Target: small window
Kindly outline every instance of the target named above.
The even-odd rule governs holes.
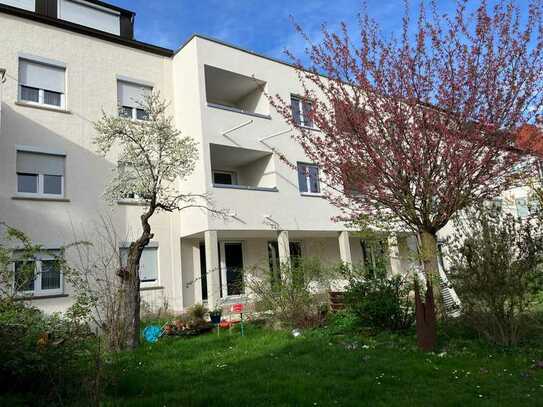
[[[214,184],[225,185],[236,185],[237,183],[237,178],[235,173],[233,172],[221,171],[213,171],[213,182]]]
[[[320,194],[320,190],[319,173],[318,166],[310,164],[306,164],[298,163],[298,172],[299,188],[300,192],[307,194]]]
[[[291,100],[292,116],[295,124],[299,126],[305,127],[314,128],[314,124],[310,116],[310,113],[312,108],[312,104],[311,102],[295,96],[291,96]]]
[[[119,117],[130,118],[136,120],[149,120],[148,113],[143,108],[145,105],[146,98],[150,96],[152,92],[152,87],[140,84],[119,80],[117,81],[118,90]]]
[[[141,282],[154,282],[158,281],[158,247],[146,247],[143,251],[142,255],[140,259],[140,265],[139,274]],[[120,248],[121,264],[126,267],[128,256],[128,248]]]
[[[31,294],[37,296],[62,294],[63,290],[63,276],[58,258],[57,259],[58,252],[51,251],[38,254],[34,260],[16,260],[14,263],[14,288],[16,292],[24,294]],[[20,254],[16,252],[16,259]]]
[[[65,108],[65,68],[36,61],[21,58],[19,61],[19,81],[20,85],[19,94],[20,101],[62,108]]]
[[[17,151],[16,169],[17,177],[17,192],[24,194],[31,194],[60,197],[64,195],[64,186],[65,156],[25,151]]]
[[[529,207],[528,204],[528,199],[525,197],[521,198],[516,198],[515,200],[517,215],[518,217],[523,218],[527,217],[530,213]]]

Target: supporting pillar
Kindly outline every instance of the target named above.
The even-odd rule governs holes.
[[[194,302],[196,304],[200,304],[203,302],[202,293],[202,276],[207,270],[201,270],[200,257],[200,242],[197,240],[192,240],[192,259],[194,274],[193,278]]]
[[[278,242],[279,260],[281,266],[290,265],[290,251],[289,238],[288,231],[279,231],[277,239]]]
[[[395,275],[396,274],[400,274],[405,272],[408,270],[403,270],[402,264],[402,260],[400,250],[400,240],[397,235],[390,235],[388,239],[388,250],[389,266],[391,274]]]
[[[343,231],[339,233],[338,243],[339,241],[339,246],[340,258],[343,264],[350,268],[352,267],[352,258],[350,244],[349,235],[349,231]]]
[[[220,291],[220,271],[218,245],[218,236],[217,231],[204,231],[205,246],[207,282],[208,300],[208,304],[211,309],[220,303],[221,294]]]

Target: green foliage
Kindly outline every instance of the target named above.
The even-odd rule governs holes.
[[[92,345],[91,334],[86,327],[73,320],[57,315],[47,316],[37,309],[19,302],[5,301],[0,302],[0,368],[0,390],[5,391],[31,393],[45,400],[61,403],[63,399],[72,397],[82,391],[81,385],[87,378],[86,368],[92,354]]]
[[[462,303],[462,311],[466,322],[489,340],[504,345],[512,345],[525,338],[528,329],[533,330],[537,321],[534,316],[543,286],[543,242],[541,238],[542,226],[537,216],[523,220],[507,214],[500,214],[482,207],[470,211],[465,215],[456,219],[455,224],[457,232],[448,246],[450,264],[450,279]]]
[[[413,285],[407,280],[407,276],[394,275],[389,277],[384,270],[356,269],[348,273],[349,283],[345,296],[346,305],[358,318],[361,324],[369,327],[394,331],[402,331],[411,327],[414,321],[414,304],[409,295]]]
[[[336,268],[323,265],[318,258],[297,258],[289,264],[280,265],[280,277],[278,281],[278,275],[271,273],[268,267],[255,270],[247,276],[246,282],[250,292],[254,294],[259,309],[266,312],[273,325],[284,328],[290,328],[297,327],[302,328],[320,325],[324,320],[323,304],[328,304],[328,299],[324,292],[329,288],[332,281],[339,276]]]
[[[351,333],[359,330],[360,326],[360,322],[358,316],[354,312],[349,309],[345,309],[330,314],[327,322],[328,328],[331,333],[335,333],[339,334],[346,333]]]
[[[204,320],[208,312],[207,308],[202,304],[193,304],[192,306],[188,308],[187,313],[188,316],[190,320],[197,321]]]

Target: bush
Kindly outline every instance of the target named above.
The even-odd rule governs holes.
[[[87,379],[88,367],[93,355],[89,331],[80,325],[57,315],[48,317],[35,308],[25,305],[21,302],[5,301],[0,301],[0,380],[0,387],[3,391],[20,392],[35,397],[39,395],[42,402],[52,401],[62,404],[62,400],[76,394],[81,395],[81,384]]]
[[[345,297],[346,306],[355,314],[362,325],[374,328],[396,331],[405,330],[412,326],[415,318],[413,301],[408,297],[412,288],[412,284],[408,282],[407,277],[398,275],[389,277],[384,270],[369,272],[364,269],[356,269],[348,274],[349,284]]]
[[[535,328],[536,320],[534,316],[543,286],[541,226],[540,221],[536,218],[522,220],[511,215],[497,213],[484,208],[479,208],[456,220],[455,224],[457,232],[448,247],[450,263],[450,280],[461,300],[463,316],[466,322],[481,335],[495,343],[503,345],[514,345],[526,337],[527,333]]]
[[[328,298],[324,293],[329,287],[336,274],[334,268],[326,267],[317,259],[307,258],[298,258],[289,265],[285,264],[280,267],[280,274],[270,273],[269,269],[257,269],[246,278],[248,290],[256,297],[257,309],[261,311],[269,311],[268,315],[273,325],[283,328],[307,328],[317,326],[322,324],[326,315],[324,311],[328,303]]]

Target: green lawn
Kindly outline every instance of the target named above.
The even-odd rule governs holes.
[[[212,334],[190,339],[166,338],[153,345],[146,344],[133,354],[121,354],[111,365],[112,378],[106,392],[106,405],[155,406],[393,406],[512,406],[543,405],[543,369],[531,367],[535,361],[543,360],[543,348],[527,348],[505,351],[480,345],[472,341],[448,340],[447,354],[423,354],[416,350],[412,336],[382,335],[375,337],[357,335],[333,336],[324,329],[305,333],[302,337],[294,338],[288,333],[251,328],[245,337],[229,333]]]

